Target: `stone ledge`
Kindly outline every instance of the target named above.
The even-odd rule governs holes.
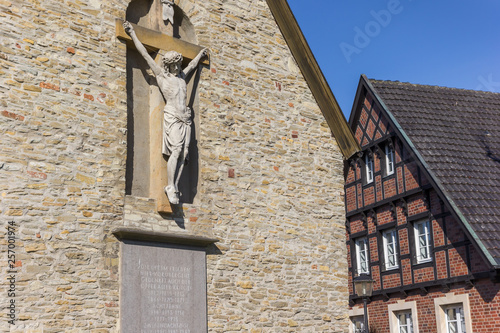
[[[141,241],[156,242],[178,244],[205,247],[213,244],[219,241],[218,239],[194,235],[190,234],[168,233],[149,231],[133,228],[120,227],[113,230],[112,232],[115,237],[120,240],[130,240]]]

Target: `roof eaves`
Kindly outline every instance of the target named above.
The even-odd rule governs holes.
[[[396,130],[406,142],[417,160],[422,167],[424,172],[428,175],[429,179],[437,188],[454,212],[456,216],[462,223],[470,235],[474,240],[488,261],[490,265],[496,269],[500,269],[500,266],[477,235],[467,220],[458,207],[448,194],[436,175],[431,170],[426,162],[409,137],[394,116],[377,92],[367,77],[363,73],[362,77],[364,82],[377,101],[382,107],[389,118],[396,128]]]

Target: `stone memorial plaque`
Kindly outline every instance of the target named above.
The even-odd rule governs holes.
[[[154,243],[126,240],[122,244],[121,273],[121,332],[128,333],[194,333],[207,332],[206,295],[206,254],[204,248],[160,243]]]

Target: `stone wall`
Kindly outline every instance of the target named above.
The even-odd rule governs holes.
[[[0,229],[1,267],[7,264],[7,222],[15,222],[16,244],[16,306],[18,319],[10,332],[119,332],[119,242],[110,232],[121,225],[147,230],[205,235],[221,240],[209,249],[207,259],[209,332],[347,332],[347,270],[345,247],[342,160],[338,147],[287,47],[265,1],[176,1],[177,9],[183,10],[195,28],[199,44],[210,48],[211,65],[202,69],[198,90],[200,134],[198,143],[200,172],[196,198],[192,204],[175,208],[173,215],[157,214],[154,200],[125,195],[125,167],[127,138],[126,45],[115,37],[115,18],[124,18],[128,1],[110,0],[62,1],[0,0],[0,132],[0,214],[5,227]],[[1,327],[8,330],[7,303],[2,302]],[[4,284],[0,293],[6,296],[9,286]],[[7,270],[2,269],[0,279],[5,280]]]

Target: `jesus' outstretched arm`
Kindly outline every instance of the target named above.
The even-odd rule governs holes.
[[[139,40],[130,22],[126,21],[123,24],[123,26],[125,31],[132,39],[136,48],[146,61],[153,72],[156,76],[161,75],[162,71],[161,67],[157,65],[153,58],[150,56],[146,49],[143,45]]]
[[[199,62],[203,57],[208,55],[208,50],[207,48],[203,48],[198,54],[188,65],[183,71],[183,72],[185,76],[189,75],[190,72],[197,67]]]

